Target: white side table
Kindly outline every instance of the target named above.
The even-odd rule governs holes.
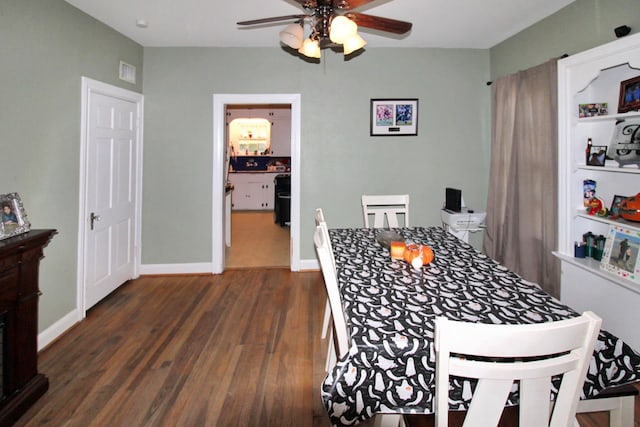
[[[442,209],[441,212],[442,223],[445,230],[467,243],[469,243],[469,233],[478,232],[484,230],[484,223],[486,216],[486,212],[475,212],[464,209],[460,212],[453,212],[446,209]]]

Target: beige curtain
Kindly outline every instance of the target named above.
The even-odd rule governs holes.
[[[497,79],[492,86],[493,128],[486,229],[483,245],[484,252],[528,280],[538,283],[548,292],[557,297],[560,293],[559,261],[551,254],[557,244],[557,61],[555,59],[531,69]]]

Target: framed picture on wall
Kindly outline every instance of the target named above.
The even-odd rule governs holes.
[[[418,99],[371,99],[370,126],[370,135],[372,136],[417,135],[418,113]]]
[[[18,193],[0,194],[0,204],[2,208],[0,227],[0,240],[24,233],[28,232],[30,229],[30,224]]]

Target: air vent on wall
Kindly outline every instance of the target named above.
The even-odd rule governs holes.
[[[119,78],[130,83],[135,84],[136,82],[136,67],[123,61],[120,61],[119,72]]]

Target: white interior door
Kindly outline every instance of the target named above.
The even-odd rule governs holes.
[[[86,122],[86,182],[84,218],[84,307],[85,311],[105,297],[126,281],[137,276],[137,254],[139,182],[140,130],[140,102],[96,91],[89,94]]]

